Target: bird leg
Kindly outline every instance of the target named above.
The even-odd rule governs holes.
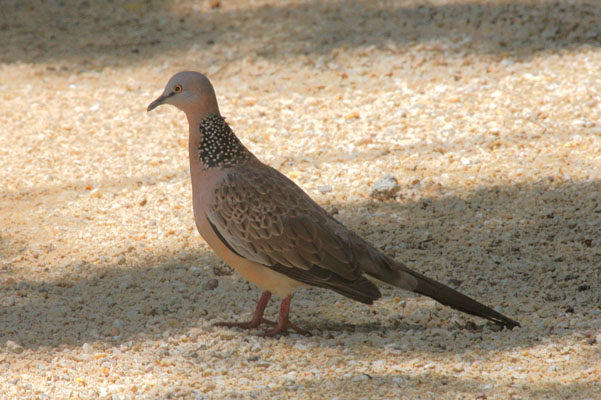
[[[259,336],[267,337],[271,337],[276,335],[280,333],[284,334],[287,333],[288,329],[292,329],[300,334],[307,336],[311,336],[310,332],[301,328],[289,321],[289,313],[291,298],[291,294],[285,298],[281,302],[279,315],[277,325],[272,329],[266,331]]]
[[[258,302],[252,318],[250,321],[244,322],[219,322],[214,324],[214,326],[225,327],[237,327],[245,329],[251,329],[256,327],[263,323],[266,323],[270,325],[276,325],[276,323],[267,319],[263,318],[264,311],[272,295],[272,293],[268,291],[264,291]]]

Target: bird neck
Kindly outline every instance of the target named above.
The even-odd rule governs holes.
[[[206,170],[212,168],[233,166],[247,161],[253,156],[239,140],[226,122],[224,118],[219,115],[211,114],[201,119],[196,123],[190,123],[190,129],[189,148],[190,162],[200,163],[201,169]]]

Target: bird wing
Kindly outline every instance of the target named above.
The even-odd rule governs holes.
[[[245,258],[249,259],[306,284],[330,289],[355,300],[370,304],[381,296],[377,286],[364,277],[364,273],[379,280],[410,291],[431,297],[441,303],[466,313],[482,317],[510,328],[520,326],[518,322],[447,286],[410,269],[374,248],[330,216],[293,182],[277,171],[260,163],[259,166],[226,168],[223,176],[216,186],[207,213],[207,218],[218,236],[230,250]]]
[[[331,289],[361,301],[370,303],[381,296],[375,285],[365,278],[355,258],[351,244],[337,232],[343,226],[332,218],[301,189],[285,176],[268,166],[261,164],[256,166],[230,168],[224,169],[224,176],[216,184],[206,216],[217,235],[229,248],[239,255],[305,283]]]

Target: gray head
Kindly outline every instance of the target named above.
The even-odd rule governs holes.
[[[211,114],[220,115],[215,92],[210,82],[207,77],[200,73],[192,71],[183,71],[174,75],[167,84],[162,95],[160,96],[148,106],[147,111],[149,112],[160,105],[165,104],[170,104],[185,112],[189,118],[194,117],[201,119]]]

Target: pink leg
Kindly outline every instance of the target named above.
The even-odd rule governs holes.
[[[245,329],[251,329],[256,327],[263,323],[266,323],[270,325],[276,325],[276,323],[272,321],[267,320],[263,317],[264,311],[272,295],[270,291],[265,291],[259,300],[251,320],[246,322],[219,322],[214,324],[215,326],[226,327],[237,327]]]
[[[284,334],[287,333],[288,329],[292,329],[301,334],[307,336],[311,336],[311,333],[308,331],[300,328],[289,320],[289,313],[291,298],[291,294],[285,298],[281,301],[279,316],[277,325],[272,329],[266,331],[259,336],[264,336],[271,337],[276,335],[280,333]]]

